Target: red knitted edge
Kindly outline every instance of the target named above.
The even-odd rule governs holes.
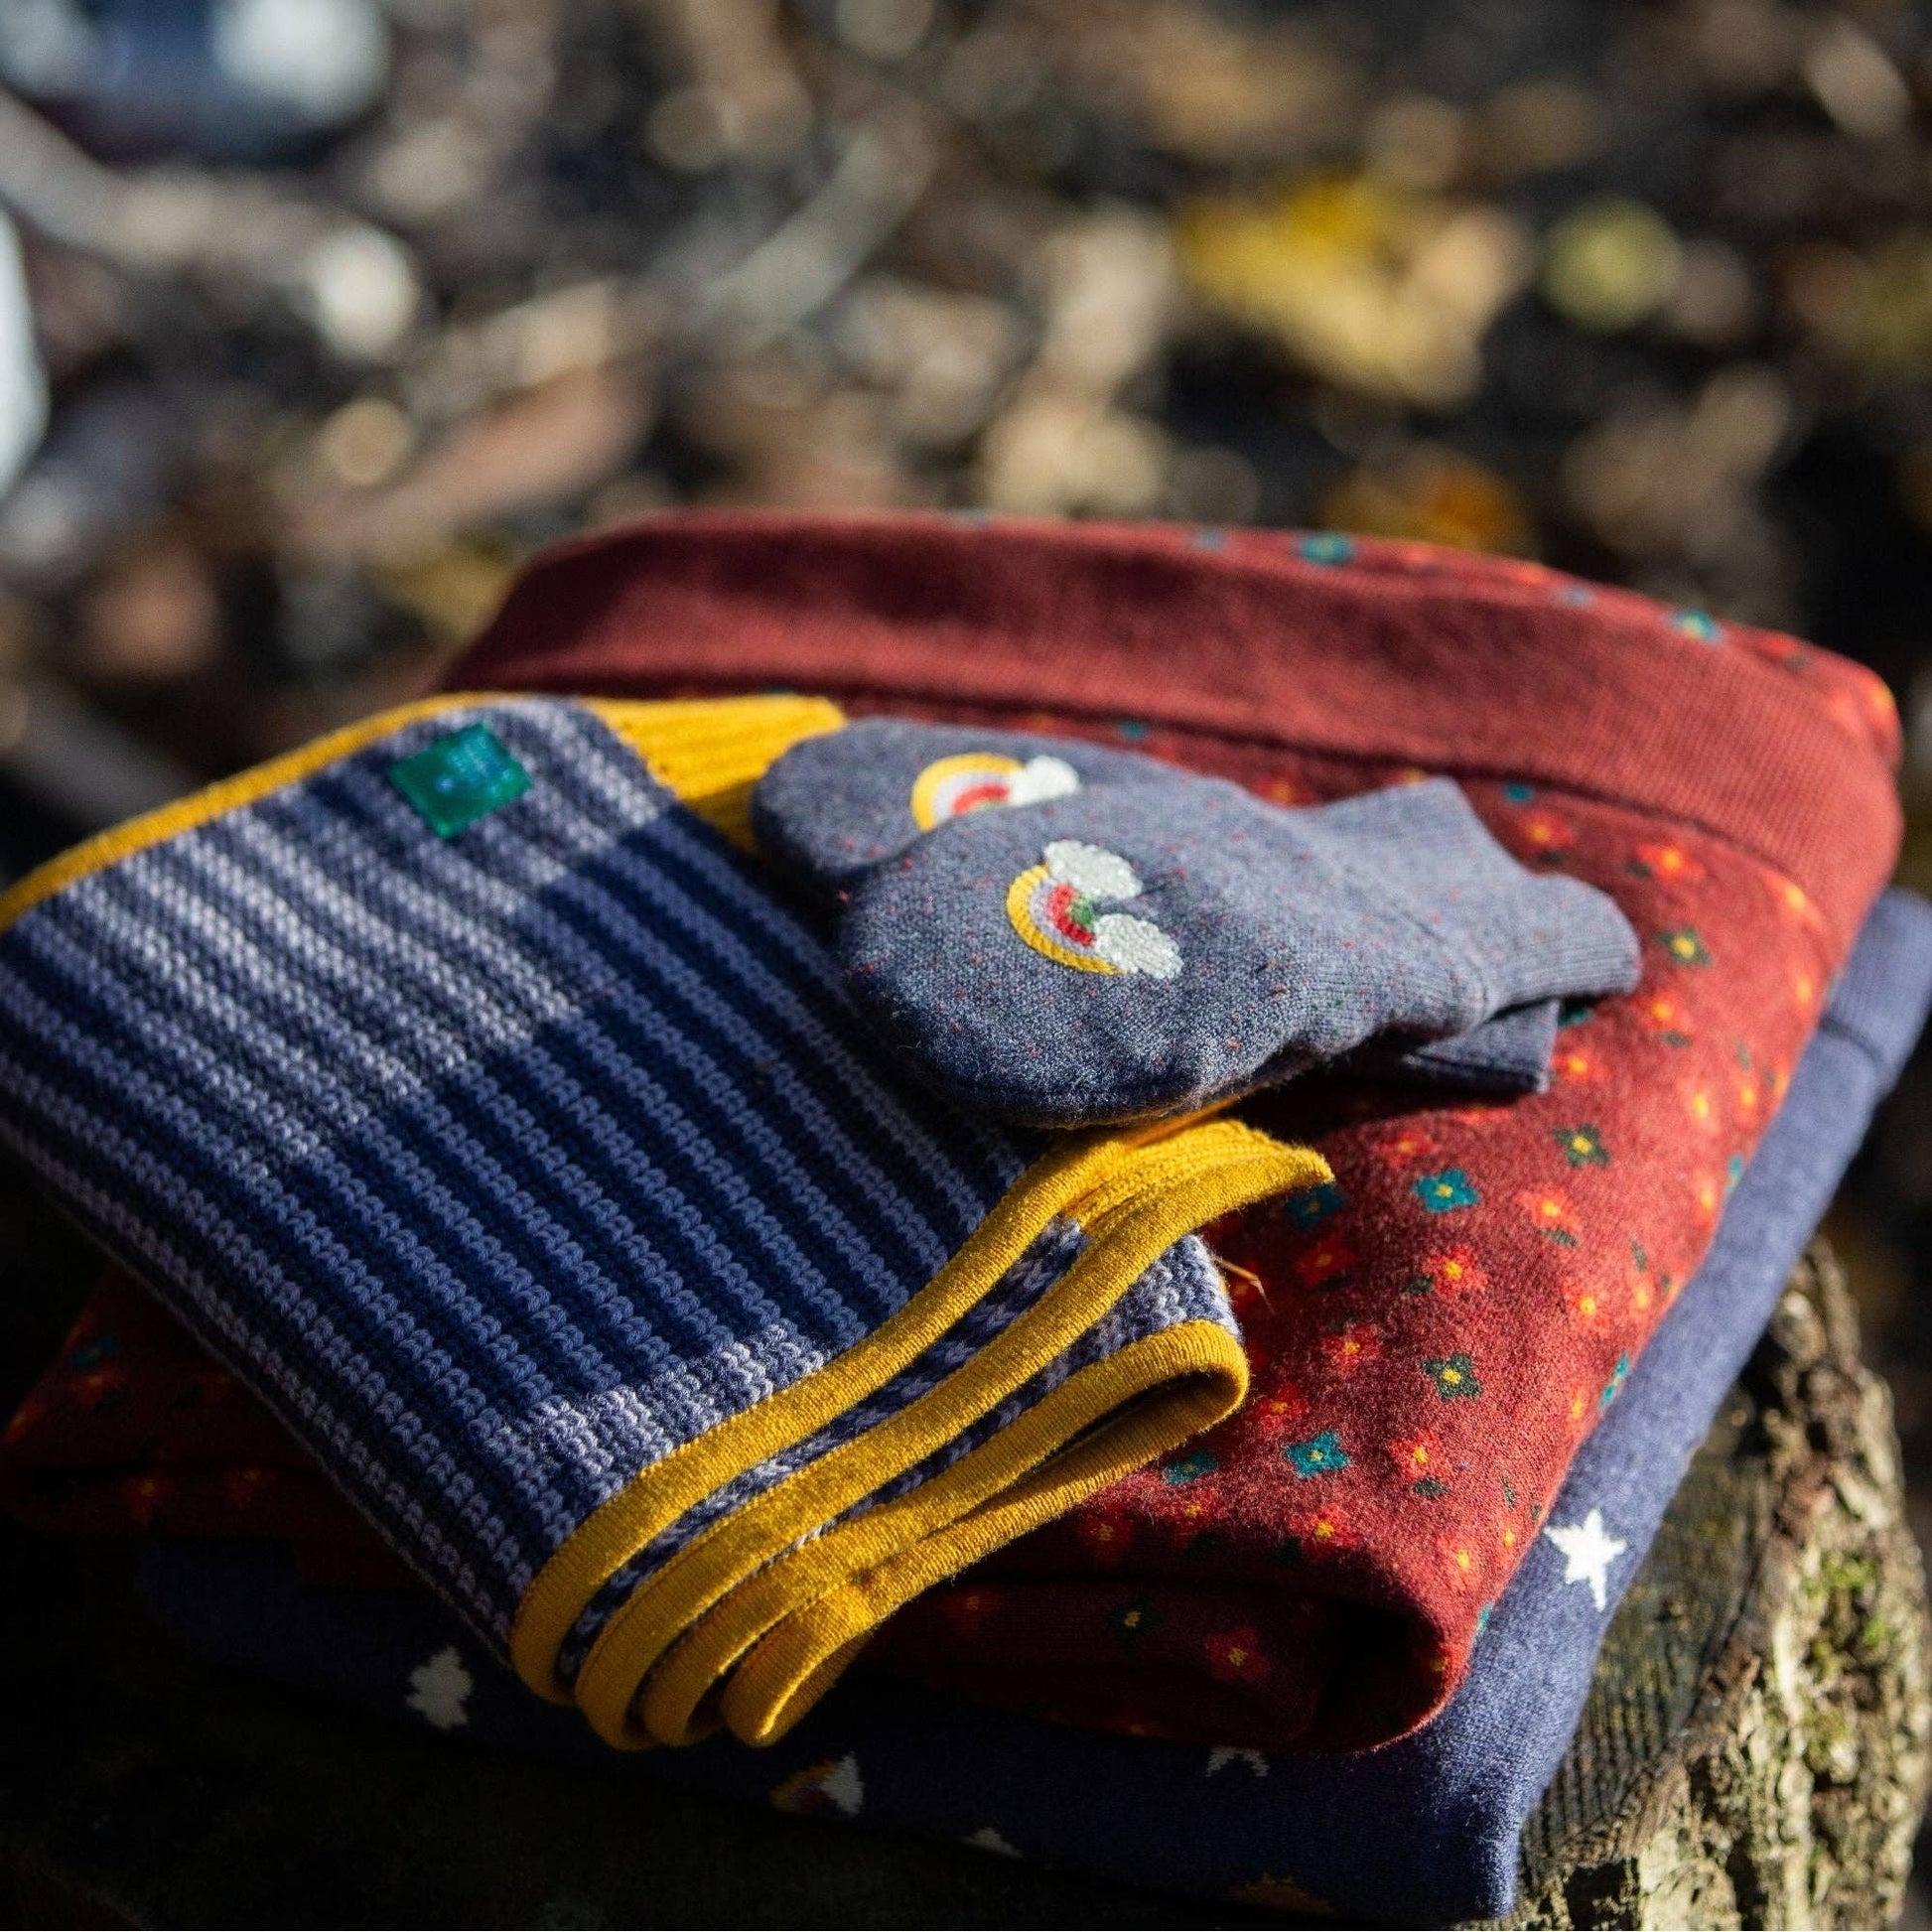
[[[1553,572],[1403,545],[1360,545],[1339,563],[1309,557],[1283,532],[1203,536],[1180,527],[695,512],[652,519],[546,552],[521,577],[497,618],[447,676],[449,688],[521,688],[621,695],[791,687],[820,693],[1123,718],[1303,751],[1397,761],[1463,775],[1519,777],[1629,804],[1729,840],[1800,885],[1824,917],[1841,956],[1893,865],[1902,825],[1889,767],[1897,732],[1877,702],[1850,721],[1772,652],[1688,636],[1647,599],[1586,589]]]

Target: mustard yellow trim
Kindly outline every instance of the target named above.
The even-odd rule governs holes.
[[[1082,1424],[1118,1409],[1123,1413],[1088,1436],[1037,1459],[1035,1466],[951,1522],[913,1538],[876,1569],[858,1575],[785,1621],[740,1665],[723,1691],[720,1712],[741,1740],[761,1745],[777,1741],[832,1686],[881,1622],[924,1590],[1069,1510],[1119,1477],[1160,1457],[1231,1414],[1247,1396],[1247,1363],[1239,1344],[1224,1329],[1200,1321],[1140,1341],[1074,1378],[1039,1405],[1043,1434],[1069,1443]],[[1068,1418],[1045,1413],[1063,1395]],[[1162,1391],[1138,1403],[1135,1396]]]
[[[1158,1256],[1182,1235],[1241,1205],[1330,1178],[1326,1164],[1311,1150],[1284,1146],[1237,1122],[1219,1119],[1123,1152],[1117,1142],[1094,1177],[1102,1208],[1097,1228],[1087,1219],[1085,1199],[1067,1199],[1063,1211],[1089,1229],[1089,1243],[1054,1288],[944,1381],[873,1430],[831,1451],[701,1533],[641,1584],[608,1619],[580,1669],[575,1698],[602,1736],[622,1747],[644,1741],[630,1714],[639,1686],[671,1642],[760,1566],[946,1443],[1016,1389],[1097,1320]],[[661,1463],[643,1473],[624,1495],[654,1486]],[[831,1379],[853,1351],[794,1390]],[[836,1400],[830,1413],[840,1413],[878,1382]],[[928,1288],[900,1315],[924,1304]]]
[[[642,758],[654,775],[691,810],[743,845],[750,846],[750,794],[757,777],[792,743],[842,727],[844,715],[826,700],[785,695],[723,700],[643,702],[586,701],[590,709]],[[417,720],[456,710],[504,701],[514,693],[440,695],[391,708],[93,836],[36,868],[0,897],[0,931],[34,905],[95,872],[304,778]]]
[[[783,694],[718,700],[646,702],[579,699],[642,758],[654,776],[686,806],[745,849],[752,849],[751,806],[754,785],[775,759],[798,742],[843,728],[845,715],[828,700]]]
[[[696,1723],[708,1722],[707,1698],[722,1683],[725,1722],[748,1742],[770,1743],[809,1706],[799,1696],[808,1682],[816,1696],[834,1680],[824,1670],[832,1656],[848,1657],[876,1624],[918,1590],[1226,1417],[1245,1399],[1246,1359],[1235,1337],[1212,1322],[1192,1321],[1133,1343],[1073,1376],[1003,1431],[918,1489],[782,1556],[734,1592],[672,1650],[649,1680],[639,1709],[649,1736],[669,1745],[695,1741]],[[1092,1429],[1074,1452],[1067,1446]]]
[[[1088,1232],[1088,1248],[1055,1291],[979,1357],[890,1424],[835,1451],[687,1547],[610,1619],[579,1678],[579,1698],[606,1733],[639,1742],[629,1714],[640,1683],[670,1642],[759,1565],[957,1434],[1087,1327],[1179,1235],[1245,1201],[1329,1178],[1319,1156],[1282,1146],[1233,1122],[1165,1124],[1059,1142],[1020,1179],[963,1248],[908,1306],[835,1363],[659,1461],[579,1527],[526,1591],[511,1636],[511,1658],[527,1683],[552,1699],[565,1696],[554,1674],[558,1647],[596,1590],[627,1560],[706,1493],[848,1410],[929,1346],[998,1281],[1052,1218],[1067,1212]],[[749,845],[751,787],[775,757],[802,739],[841,728],[843,716],[824,700],[772,697],[655,704],[589,700],[595,712],[693,812]],[[378,714],[81,843],[0,896],[0,928],[55,893],[100,869],[294,782],[420,719],[503,701],[502,693],[436,696]],[[1007,1449],[1028,1439],[1006,1433]]]
[[[1050,876],[1044,865],[1032,868],[1018,875],[1009,886],[1006,901],[1006,911],[1013,928],[1028,946],[1054,963],[1077,970],[1110,975],[1119,969],[1095,954],[1084,953],[1063,945],[1040,927],[1033,916],[1031,903],[1033,893]]]
[[[511,1661],[526,1685],[555,1701],[570,1701],[555,1675],[556,1652],[591,1598],[610,1577],[694,1503],[724,1483],[823,1426],[883,1385],[928,1346],[991,1289],[1045,1226],[1122,1158],[1123,1152],[1148,1136],[1142,1133],[1072,1137],[1056,1144],[1021,1176],[944,1268],[900,1310],[825,1368],[757,1404],[658,1460],[586,1519],[547,1562],[524,1595],[510,1634]]]

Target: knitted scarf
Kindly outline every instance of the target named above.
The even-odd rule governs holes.
[[[994,1128],[914,1085],[854,1020],[831,959],[739,851],[749,783],[787,743],[840,722],[829,705],[779,700],[656,707],[456,698],[385,715],[114,831],[30,875],[0,904],[0,1134],[85,1226],[257,1390],[398,1552],[545,1696],[574,1700],[613,1743],[683,1742],[721,1720],[750,1739],[778,1735],[832,1681],[874,1625],[910,1596],[1233,1410],[1247,1374],[1219,1273],[1193,1229],[1241,1204],[1328,1180],[1322,1162],[1229,1119],[1059,1137]]]

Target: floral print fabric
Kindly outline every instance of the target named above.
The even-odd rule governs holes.
[[[1499,1105],[1433,1104],[1428,1094],[1369,1096],[1340,1085],[1284,1090],[1249,1109],[1274,1131],[1311,1136],[1337,1182],[1243,1216],[1217,1231],[1255,1375],[1249,1404],[1191,1452],[1183,1481],[1171,1466],[1133,1475],[1073,1515],[902,1612],[874,1654],[919,1681],[1075,1725],[1232,1746],[1333,1748],[1377,1743],[1422,1723],[1460,1681],[1488,1610],[1538,1535],[1571,1460],[1701,1256],[1815,1026],[1839,956],[1803,889],[1732,844],[1628,807],[1513,780],[1462,781],[1490,831],[1521,862],[1578,878],[1611,895],[1645,940],[1642,983],[1633,995],[1566,1012],[1548,1093]],[[1283,797],[1313,803],[1417,773],[1270,753],[1261,757],[1155,729],[1132,742]],[[1115,1635],[1129,1612],[1139,1636],[1130,1656]]]

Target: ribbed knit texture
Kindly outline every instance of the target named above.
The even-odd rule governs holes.
[[[1895,841],[1900,815],[1887,775],[1900,748],[1897,714],[1880,679],[1790,637],[1671,612],[1636,594],[1580,582],[1542,566],[1400,543],[1271,530],[1215,530],[1211,545],[1186,526],[735,513],[664,515],[560,546],[536,561],[454,673],[460,686],[631,695],[785,688],[830,694],[852,708],[1051,730],[1079,719],[1093,732],[1154,726],[1208,741],[1517,779],[1599,799],[1640,799],[1659,816],[1725,839],[1803,887],[1843,954],[1888,868],[1848,861],[1838,826],[1867,822]]]
[[[319,775],[91,877],[31,911],[0,940],[0,1130],[122,1259],[161,1289],[270,1395],[389,1537],[498,1642],[536,1569],[579,1522],[646,1464],[847,1349],[934,1275],[1026,1165],[1027,1147],[964,1122],[942,1140],[923,1098],[850,1034],[822,949],[747,882],[743,865],[581,707],[533,702],[480,712],[536,780],[528,797],[453,842],[434,838],[388,780],[389,765],[471,720],[467,712],[417,724]]]

